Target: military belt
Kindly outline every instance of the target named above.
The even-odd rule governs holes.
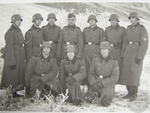
[[[50,42],[52,44],[57,44],[59,42],[57,41],[47,41]]]
[[[110,46],[116,48],[117,49],[118,48],[122,48],[122,43],[112,44],[111,42]]]
[[[64,42],[64,44],[69,45],[77,45],[77,42]]]
[[[34,45],[32,46],[38,47],[42,47],[42,44],[37,44],[39,45]]]
[[[100,45],[100,43],[91,42],[87,42],[84,44],[91,45]]]
[[[103,79],[105,79],[111,76],[106,76],[98,75],[97,74],[98,78]]]
[[[139,45],[139,43],[135,42],[129,41],[129,44],[134,45]]]
[[[25,45],[26,44],[22,44],[18,45],[15,45],[15,47],[24,47]]]

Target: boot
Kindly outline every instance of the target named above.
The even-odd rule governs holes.
[[[131,97],[132,95],[132,86],[126,86],[127,90],[128,90],[128,94],[121,98],[126,99],[127,99]]]
[[[138,87],[137,86],[133,86],[133,93],[129,100],[131,103],[131,101],[135,101],[137,97]]]
[[[73,105],[80,106],[81,106],[81,102],[83,102],[79,99],[75,99],[73,102]]]

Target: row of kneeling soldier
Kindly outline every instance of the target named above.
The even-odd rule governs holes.
[[[1,83],[1,88],[7,88],[10,84],[14,88],[18,87],[19,85],[23,85],[13,93],[14,98],[19,96],[16,91],[22,90],[25,86],[26,95],[30,97],[35,95],[37,89],[41,91],[41,96],[48,94],[50,90],[52,95],[56,98],[60,93],[65,93],[67,88],[69,91],[69,97],[66,101],[74,104],[75,105],[81,105],[81,100],[85,100],[87,102],[93,102],[95,96],[97,96],[99,105],[104,106],[109,106],[113,98],[114,94],[114,90],[115,84],[119,84],[126,85],[128,93],[123,98],[132,101],[136,100],[138,91],[138,87],[140,84],[140,80],[142,68],[143,60],[145,56],[148,45],[148,37],[146,28],[138,22],[140,19],[138,13],[132,11],[127,18],[132,22],[126,29],[119,25],[119,20],[118,15],[114,14],[110,15],[109,22],[110,20],[111,25],[104,30],[102,28],[98,27],[96,23],[98,22],[95,15],[89,15],[87,22],[89,23],[89,27],[84,28],[83,33],[75,24],[76,20],[76,16],[72,13],[68,13],[68,25],[61,30],[60,26],[55,25],[55,21],[57,21],[56,15],[52,13],[49,14],[47,18],[48,24],[40,28],[41,23],[43,19],[41,14],[38,13],[33,15],[32,20],[33,24],[31,28],[25,33],[25,41],[21,31],[19,27],[20,27],[22,20],[23,20],[19,14],[16,14],[11,17],[11,21],[12,25],[6,33],[5,38],[6,46],[0,51],[3,53],[4,63],[2,76]],[[88,90],[83,96],[83,89],[86,88],[82,86],[88,86]]]

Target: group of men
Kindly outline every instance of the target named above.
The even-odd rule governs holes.
[[[136,100],[137,97],[138,87],[140,84],[140,79],[142,68],[143,60],[145,56],[148,45],[148,38],[147,31],[145,27],[139,23],[140,18],[137,12],[131,12],[127,18],[132,22],[126,29],[119,25],[119,19],[117,14],[111,14],[109,20],[111,25],[104,30],[96,25],[98,21],[95,15],[89,15],[87,22],[89,23],[89,27],[84,28],[83,33],[80,28],[75,25],[76,19],[75,14],[71,13],[68,14],[68,25],[62,29],[54,23],[57,21],[56,15],[53,13],[48,14],[47,18],[48,24],[40,28],[41,23],[43,19],[42,15],[38,13],[33,15],[32,20],[33,24],[29,30],[25,34],[25,40],[19,27],[20,27],[22,20],[23,20],[19,14],[15,14],[11,17],[11,21],[12,25],[6,33],[5,36],[5,40],[6,44],[3,52],[4,64],[1,84],[1,88],[7,88],[10,84],[14,88],[20,85],[24,85],[18,90],[24,89],[25,86],[27,96],[28,95],[35,95],[37,88],[44,94],[48,94],[49,91],[56,97],[58,94],[65,93],[66,89],[69,89],[69,97],[67,101],[72,103],[75,105],[80,105],[83,97],[81,89],[81,85],[85,85],[89,87],[86,95],[90,96],[90,92],[98,95],[99,105],[104,106],[109,106],[113,98],[114,94],[114,88],[116,84],[126,85],[128,92],[129,93],[122,98],[132,101]],[[13,95],[15,97],[19,96],[15,91]]]

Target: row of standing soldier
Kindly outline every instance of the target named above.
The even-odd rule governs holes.
[[[68,25],[61,30],[60,26],[55,25],[55,21],[57,20],[56,15],[52,13],[49,14],[47,18],[48,24],[40,28],[41,23],[43,19],[39,13],[33,15],[32,20],[33,24],[31,28],[26,32],[25,37],[25,41],[21,31],[19,28],[21,24],[22,20],[20,15],[16,14],[11,17],[11,21],[12,25],[5,35],[5,40],[6,44],[4,54],[4,66],[3,70],[2,77],[1,87],[7,87],[11,84],[14,88],[19,85],[26,84],[24,79],[26,63],[28,63],[33,56],[40,56],[41,52],[42,46],[43,41],[49,41],[52,45],[51,49],[52,51],[51,57],[55,58],[58,66],[60,66],[64,59],[66,59],[66,52],[65,48],[69,45],[73,45],[75,47],[77,59],[79,60],[84,59],[86,68],[86,73],[88,73],[93,59],[97,57],[101,56],[99,49],[99,46],[102,41],[107,41],[110,43],[111,47],[110,55],[118,61],[119,67],[119,78],[116,84],[126,85],[128,92],[128,94],[122,98],[128,98],[132,101],[136,99],[137,95],[138,87],[140,84],[140,79],[142,68],[143,60],[145,56],[148,45],[148,37],[147,32],[145,27],[139,23],[140,18],[137,12],[131,12],[128,17],[132,24],[128,26],[127,29],[119,25],[119,20],[118,15],[112,14],[109,19],[111,25],[104,30],[96,25],[98,21],[95,15],[90,15],[87,22],[88,22],[90,26],[85,28],[82,33],[79,27],[75,25],[76,20],[76,16],[72,13],[68,14]],[[88,81],[88,77],[86,77],[83,83],[90,87],[92,85]],[[107,66],[103,69],[107,71]],[[102,77],[107,73],[102,73]],[[18,96],[15,91],[14,96]],[[105,87],[105,83],[101,86]],[[29,90],[28,85],[26,89]],[[109,71],[109,64],[108,69]]]

